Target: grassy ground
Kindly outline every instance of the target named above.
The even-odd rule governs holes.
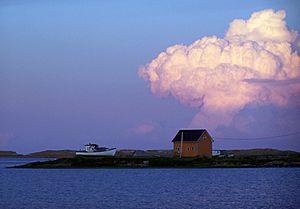
[[[185,158],[181,159],[177,158],[161,157],[129,157],[125,158],[115,157],[86,157],[64,158],[59,159],[50,161],[42,162],[36,162],[16,167],[23,168],[221,168],[230,167],[234,168],[247,167],[300,167],[300,154],[296,154],[291,154],[287,156],[283,157],[258,157],[252,156],[248,157],[218,158],[218,157],[210,159],[206,158]]]

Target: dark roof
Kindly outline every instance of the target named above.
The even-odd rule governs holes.
[[[181,141],[181,134],[183,131],[183,141],[198,141],[198,140],[201,136],[206,130],[207,129],[195,129],[193,130],[179,130],[178,132],[172,141],[172,142],[176,142]]]
[[[96,144],[90,143],[85,145],[86,146],[97,146],[95,147],[99,146]]]

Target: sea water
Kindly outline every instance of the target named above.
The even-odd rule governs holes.
[[[15,208],[47,208],[51,209],[60,208],[105,208],[175,208],[273,208],[300,208],[300,168],[255,168],[201,169],[15,169],[3,167],[25,163],[27,159],[9,159],[1,158],[0,163],[0,208],[6,209]],[[40,159],[31,159],[29,161],[35,161]]]

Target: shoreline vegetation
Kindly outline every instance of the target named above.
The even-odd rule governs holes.
[[[141,150],[119,150],[114,157],[75,157],[75,151],[69,150],[46,151],[20,156],[26,158],[30,157],[45,158],[56,158],[58,159],[41,162],[35,162],[13,167],[11,168],[238,168],[281,167],[300,167],[300,153],[292,151],[283,151],[271,149],[252,149],[248,150],[226,150],[228,155],[222,156],[216,156],[210,159],[208,158],[182,158],[182,159],[173,157],[172,150],[149,150],[145,151]],[[12,157],[7,154],[13,154],[13,152],[8,153],[8,151],[3,155],[4,151],[0,151],[0,157]],[[16,152],[15,157],[19,156]]]

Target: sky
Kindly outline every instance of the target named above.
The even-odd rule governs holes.
[[[126,1],[66,0],[2,0],[0,4],[0,150],[12,150],[22,153],[27,153],[49,149],[81,149],[87,142],[94,142],[104,146],[125,149],[172,149],[171,141],[180,128],[206,128],[215,139],[213,145],[213,149],[235,149],[268,148],[300,151],[300,99],[299,38],[296,31],[300,32],[300,5],[298,1],[190,1],[173,1],[169,0],[151,1],[130,0]],[[240,47],[234,55],[240,59],[231,58],[225,60],[216,57],[210,43],[223,52],[228,48]],[[205,60],[198,60],[186,58],[192,49],[203,48]],[[244,47],[251,47],[255,60],[245,64]],[[272,22],[274,31],[267,30],[261,21]],[[283,136],[274,138],[250,139],[270,136]],[[196,58],[201,53],[196,51]]]

